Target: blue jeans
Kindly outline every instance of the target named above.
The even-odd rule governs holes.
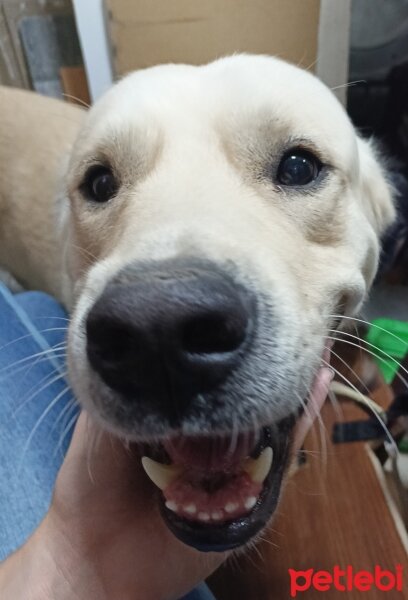
[[[13,295],[0,283],[0,562],[24,543],[41,521],[48,509],[55,480],[70,441],[71,435],[79,412],[71,391],[65,380],[65,355],[64,346],[67,323],[66,313],[52,298],[40,292],[29,292]],[[203,584],[186,596],[184,600],[214,600],[207,587]]]

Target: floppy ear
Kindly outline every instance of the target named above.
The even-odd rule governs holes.
[[[359,176],[360,180],[359,184],[363,209],[366,214],[368,219],[378,236],[380,237],[394,220],[396,216],[396,212],[394,204],[394,197],[396,193],[390,182],[387,178],[385,160],[378,151],[373,142],[359,138],[357,141],[358,146],[360,170]]]

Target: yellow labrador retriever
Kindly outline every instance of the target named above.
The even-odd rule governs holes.
[[[328,89],[312,75],[273,57],[237,55],[204,66],[164,65],[133,73],[116,85],[88,112],[23,92],[3,89],[0,96],[0,263],[26,285],[51,292],[72,311],[68,342],[70,380],[79,401],[105,429],[143,445],[143,468],[159,489],[157,496],[165,521],[178,538],[202,550],[222,550],[243,544],[262,529],[276,507],[288,457],[293,426],[318,379],[328,333],[358,311],[375,276],[379,252],[379,237],[395,215],[390,189],[374,148],[358,136],[343,109]]]

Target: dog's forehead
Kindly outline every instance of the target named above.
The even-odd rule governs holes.
[[[350,156],[355,140],[354,130],[343,108],[329,89],[312,74],[274,57],[247,55],[237,55],[221,59],[204,66],[196,66],[177,64],[162,65],[134,72],[126,77],[109,91],[92,109],[88,122],[88,128],[93,137],[109,139],[111,131],[147,129],[165,131],[202,132],[217,127],[221,124],[224,132],[243,128],[262,127],[262,123],[275,124],[278,129],[294,139],[309,139],[325,146],[329,153],[335,143],[337,157]]]
[[[221,59],[203,66],[176,64],[161,65],[133,72],[118,83],[102,98],[96,106],[95,114],[110,108],[112,114],[119,112],[132,114],[137,118],[137,110],[162,111],[168,109],[182,113],[186,107],[202,114],[205,109],[218,112],[226,108],[231,109],[265,108],[269,105],[273,109],[283,110],[286,105],[288,109],[296,107],[296,112],[312,115],[322,110],[334,117],[344,117],[344,111],[330,90],[312,74],[274,57],[243,55],[239,55]],[[320,114],[321,120],[325,120],[325,114]]]

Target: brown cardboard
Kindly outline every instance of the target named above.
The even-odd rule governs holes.
[[[90,106],[90,98],[87,80],[84,67],[62,67],[60,70],[60,75],[63,92],[63,96],[66,101],[88,107]]]
[[[265,53],[279,56],[307,68],[313,67],[317,57],[317,48],[320,0],[105,0],[108,30],[111,41],[115,74],[120,76],[134,69],[167,62],[201,64],[227,54],[239,52]]]

